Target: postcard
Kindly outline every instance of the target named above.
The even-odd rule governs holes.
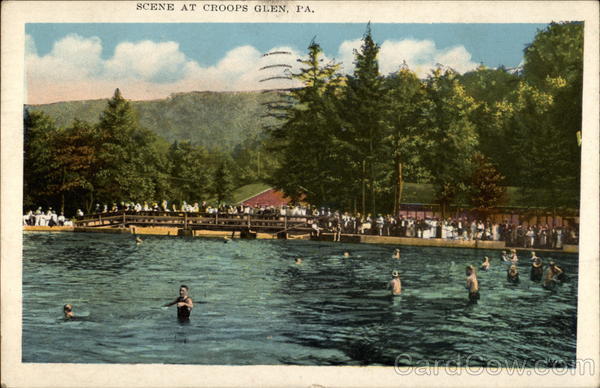
[[[598,264],[599,10],[597,2],[209,1],[10,1],[2,3],[2,386],[10,387],[367,386],[597,386],[599,382]]]

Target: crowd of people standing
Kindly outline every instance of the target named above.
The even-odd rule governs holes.
[[[204,201],[191,203],[182,200],[180,206],[165,200],[158,202],[125,202],[101,205],[96,203],[93,213],[98,214],[122,211],[145,212],[182,212],[224,216],[236,216],[251,215],[276,218],[286,216],[291,218],[306,219],[312,228],[314,236],[324,232],[332,232],[337,236],[344,234],[363,234],[430,239],[501,241],[512,247],[551,249],[562,249],[564,244],[578,244],[577,228],[570,226],[542,224],[514,223],[507,220],[500,222],[464,216],[444,218],[382,215],[341,212],[322,207],[320,208],[308,205],[285,205],[277,206],[255,205],[251,206],[242,204],[234,205],[222,204],[218,206],[213,206]],[[24,225],[61,226],[69,224],[62,213],[58,215],[50,208],[44,213],[40,207],[35,212],[31,211],[24,216]],[[76,215],[82,218],[83,212],[78,208]]]

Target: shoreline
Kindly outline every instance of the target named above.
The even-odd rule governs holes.
[[[345,234],[341,236],[341,242],[348,243],[374,244],[457,248],[505,250],[514,248],[518,251],[553,252],[566,253],[578,253],[578,246],[565,244],[561,250],[517,247],[506,247],[504,241],[458,240],[452,240],[432,238],[427,239],[408,237]],[[73,232],[77,233],[81,232],[102,233],[152,235],[221,238],[229,238],[236,239],[241,238],[239,232],[232,233],[220,231],[198,230],[185,230],[174,227],[142,227],[132,226],[128,228],[111,228],[60,226],[23,226],[23,232]],[[288,235],[287,239],[294,240],[333,241],[333,233],[322,233],[319,238],[311,238],[309,234],[297,235]],[[277,235],[266,233],[256,233],[255,239],[278,239]]]

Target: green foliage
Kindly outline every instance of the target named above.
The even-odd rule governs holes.
[[[24,153],[23,157],[24,163],[24,207],[29,208],[35,206],[48,206],[55,198],[53,194],[48,188],[52,181],[51,173],[53,170],[53,139],[56,133],[57,129],[53,120],[47,115],[42,112],[32,112],[26,108],[24,118]]]
[[[426,141],[424,152],[424,161],[432,175],[432,180],[436,187],[438,200],[444,213],[448,204],[460,193],[465,191],[467,187],[466,181],[471,174],[472,168],[471,163],[473,154],[478,144],[477,134],[474,126],[469,117],[474,106],[474,99],[467,95],[455,72],[438,68],[432,72],[425,82],[427,101],[424,111],[424,134]]]
[[[218,166],[215,170],[213,180],[213,193],[215,196],[217,204],[229,203],[232,199],[233,183],[230,170],[231,163],[229,158],[224,157]]]
[[[184,201],[200,201],[208,196],[211,190],[210,183],[210,178],[212,171],[208,153],[202,146],[194,146],[188,141],[182,142],[175,142],[170,146],[168,157],[170,164],[170,172],[168,180],[172,189],[169,197],[177,199],[180,204]]]
[[[377,213],[378,194],[381,180],[385,179],[384,166],[387,161],[384,139],[386,130],[385,119],[386,112],[384,78],[379,74],[378,60],[379,46],[373,41],[370,26],[368,24],[360,50],[355,50],[355,69],[353,75],[348,76],[341,102],[341,116],[343,120],[343,130],[339,137],[352,159],[346,164],[350,169],[345,176],[359,176],[362,180],[355,179],[351,181],[351,190],[356,194],[361,193],[361,204],[360,209],[363,214],[369,209],[373,214]],[[365,185],[369,187],[368,195]]]
[[[302,197],[313,204],[322,205],[336,200],[336,188],[339,184],[336,167],[338,162],[335,151],[333,132],[337,118],[333,97],[333,93],[339,81],[337,73],[340,64],[332,63],[323,63],[323,55],[321,47],[313,41],[308,48],[308,58],[300,61],[303,66],[297,74],[291,76],[301,81],[305,87],[291,91],[291,95],[295,102],[287,112],[287,119],[280,128],[273,130],[271,134],[274,147],[270,148],[277,153],[279,159],[270,181],[276,187],[283,190],[286,195],[296,200]]]
[[[247,139],[253,138],[262,133],[265,126],[275,124],[275,119],[265,117],[266,111],[265,104],[278,98],[274,92],[207,92],[177,93],[165,99],[146,101],[133,101],[129,103],[132,110],[136,112],[139,125],[150,130],[169,143],[176,141],[189,141],[210,151],[215,150],[226,152],[230,151],[237,145],[241,144]],[[75,118],[92,123],[97,123],[99,116],[106,106],[107,100],[100,100],[63,102],[44,105],[28,106],[28,110],[45,112],[55,120],[58,127],[68,127]]]
[[[391,167],[387,185],[382,189],[394,194],[394,215],[398,212],[402,197],[405,179],[417,181],[425,179],[427,174],[421,163],[420,152],[424,145],[424,140],[421,135],[422,113],[426,98],[424,86],[420,79],[404,63],[399,70],[385,79],[385,85],[387,93],[387,103],[385,117],[386,131],[388,135],[385,140],[393,156],[393,163]]]
[[[503,203],[502,184],[521,186],[509,189],[508,203],[548,208],[578,208],[579,199],[580,156],[576,133],[581,130],[583,25],[579,23],[552,23],[526,48],[523,73],[481,67],[463,75],[439,67],[422,81],[405,65],[387,77],[380,76],[378,64],[379,46],[374,42],[369,24],[360,49],[355,51],[355,70],[351,76],[339,76],[339,64],[325,61],[321,47],[313,40],[297,74],[291,75],[304,86],[283,96],[274,92],[223,93],[203,92],[176,94],[165,100],[134,102],[125,100],[118,89],[110,100],[61,103],[25,108],[24,205],[81,207],[89,210],[94,202],[148,201],[191,202],[214,195],[217,201],[242,200],[232,188],[257,182],[266,182],[294,199],[302,199],[314,205],[373,213],[397,211],[401,202],[438,202],[443,208],[468,198],[472,207],[486,210]],[[283,122],[267,114],[272,101],[287,98],[291,103],[282,110]]]
[[[122,97],[121,92],[117,88],[113,97],[108,103],[106,108],[101,114],[97,129],[96,155],[98,159],[98,164],[95,176],[96,197],[102,201],[142,201],[154,197],[155,187],[154,177],[159,163],[152,151],[152,146],[156,139],[156,135],[150,131],[140,127],[135,113],[132,109],[130,103]]]
[[[472,207],[480,211],[488,211],[502,204],[505,200],[506,192],[506,188],[503,184],[504,178],[490,161],[482,154],[478,152],[476,152],[473,157],[474,169],[469,190],[469,201]]]

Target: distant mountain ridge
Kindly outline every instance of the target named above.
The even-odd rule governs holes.
[[[203,91],[201,92],[175,93],[165,99],[142,101],[131,101],[132,106],[138,113],[141,126],[151,130],[170,142],[187,140],[212,150],[230,151],[245,140],[259,135],[265,126],[273,124],[274,119],[266,116],[267,112],[266,104],[278,99],[277,92],[263,92],[259,91],[243,92],[219,92]],[[75,118],[92,123],[98,122],[100,113],[105,109],[108,98],[107,99],[61,102],[39,105],[26,105],[32,111],[41,111],[51,116],[59,127],[70,126]]]

